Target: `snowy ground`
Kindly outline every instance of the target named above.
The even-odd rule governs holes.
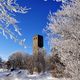
[[[39,74],[35,73],[32,75],[29,74],[28,71],[24,70],[16,70],[18,71],[14,71],[12,72],[8,71],[0,72],[0,80],[66,80],[67,79],[62,78],[57,79],[59,78],[53,78],[50,73],[41,74],[43,73]],[[68,78],[67,80],[70,80]]]

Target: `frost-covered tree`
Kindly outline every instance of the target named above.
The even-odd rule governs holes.
[[[17,26],[18,22],[15,18],[14,12],[15,13],[24,13],[22,14],[27,13],[28,10],[25,6],[24,8],[20,6],[20,5],[16,3],[16,0],[0,0],[0,34],[6,37],[6,39],[10,37],[12,39],[16,42],[17,42],[21,45],[25,47],[26,47],[24,44],[25,38],[24,40],[20,40],[19,41],[18,36],[21,36],[22,35],[20,31],[20,28]],[[12,31],[12,29],[13,29],[13,30]],[[15,36],[15,34],[16,34],[16,35]],[[18,35],[17,36],[17,34],[18,34]]]
[[[59,10],[59,11],[55,13],[51,13],[49,16],[49,23],[47,27],[47,35],[48,35],[51,46],[51,47],[56,46],[57,46],[59,53],[59,55],[64,63],[65,63],[66,67],[65,72],[71,75],[72,79],[70,80],[80,80],[80,0],[69,0],[71,1],[67,2],[67,5],[65,4],[62,5],[62,10]]]
[[[14,53],[10,56],[9,57],[7,64],[7,66],[9,66],[16,69],[16,68],[23,69],[26,64],[26,68],[29,60],[28,57],[29,59],[29,55],[24,52],[16,52]]]

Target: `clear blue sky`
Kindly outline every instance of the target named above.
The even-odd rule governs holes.
[[[5,36],[4,38],[1,34],[0,37],[0,55],[3,59],[7,59],[12,53],[13,52],[18,51],[22,51],[26,52],[30,54],[32,54],[32,37],[36,34],[38,34],[43,35],[44,39],[44,47],[48,53],[50,50],[48,43],[48,41],[46,37],[46,35],[43,31],[43,28],[45,28],[48,20],[47,18],[49,13],[49,11],[55,12],[59,9],[60,9],[61,2],[53,2],[53,0],[46,0],[48,1],[40,0],[18,0],[18,3],[23,6],[26,6],[32,9],[26,14],[16,14],[16,18],[19,22],[18,27],[19,25],[22,30],[21,32],[22,32],[24,38],[26,38],[26,45],[29,47],[25,49],[17,43],[16,44],[13,40],[7,39],[6,41]]]

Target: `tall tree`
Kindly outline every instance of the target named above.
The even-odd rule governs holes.
[[[0,0],[0,34],[6,37],[7,39],[9,35],[10,39],[13,39],[16,42],[16,41],[19,42],[20,45],[24,46],[26,48],[26,46],[24,44],[25,39],[23,40],[19,40],[18,37],[16,35],[18,34],[18,36],[21,36],[22,35],[20,31],[20,29],[17,24],[18,24],[18,21],[15,19],[15,16],[14,13],[23,13],[24,14],[24,13],[27,13],[28,10],[26,7],[23,8],[23,7],[22,7],[20,5],[16,3],[16,0]],[[13,30],[10,29],[10,27],[13,27]],[[15,35],[15,32],[18,33]],[[15,30],[13,31],[13,30]]]
[[[66,64],[66,68],[65,72],[71,75],[72,77],[72,79],[70,80],[80,80],[80,0],[69,0],[69,2],[66,2],[68,3],[62,5],[62,10],[60,10],[56,13],[51,13],[49,17],[49,21],[50,21],[47,28],[47,34],[49,38],[50,36],[50,41],[49,39],[51,46],[52,48],[53,46],[53,45],[58,47],[58,49],[60,52],[60,54],[59,54],[61,57],[62,61]],[[56,35],[57,37],[54,36]]]
[[[65,66],[64,63],[63,64],[59,55],[58,49],[55,47],[54,48],[52,51],[51,55],[49,59],[50,64],[50,68],[51,72],[54,77],[63,77],[64,75]]]

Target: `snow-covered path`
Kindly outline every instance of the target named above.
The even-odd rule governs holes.
[[[36,73],[32,75],[30,75],[26,70],[20,71],[22,70],[19,71],[7,72],[8,71],[4,72],[0,72],[0,80],[66,80],[66,79],[62,78],[64,79],[60,78],[62,79],[58,78],[60,79],[54,78],[52,77],[50,73],[41,74],[43,73],[39,74],[36,74]],[[68,78],[67,80],[70,80]]]

